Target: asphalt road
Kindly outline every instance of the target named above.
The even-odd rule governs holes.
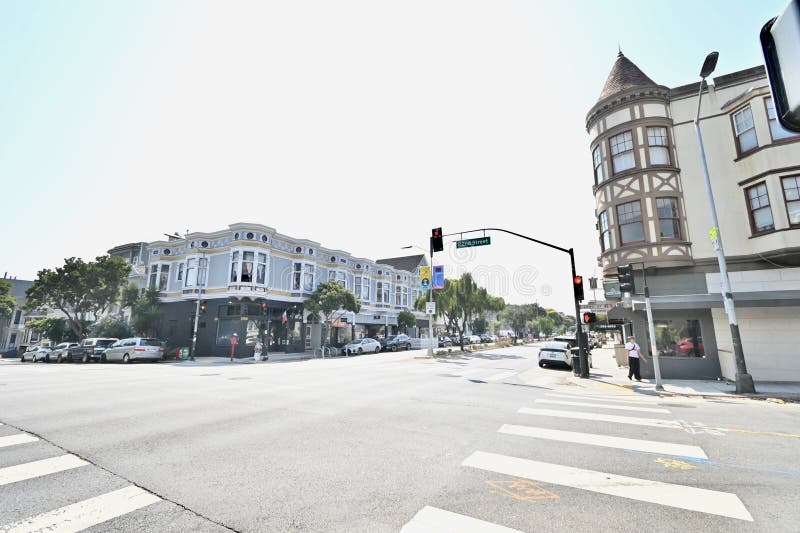
[[[537,367],[535,347],[517,347],[446,359],[420,359],[412,352],[319,360],[253,364],[153,364],[109,365],[0,363],[0,531],[58,530],[121,531],[318,531],[333,532],[510,531],[649,531],[797,531],[800,522],[798,448],[800,441],[800,405],[746,400],[706,400],[647,396],[593,383],[588,389],[569,383],[567,370]]]

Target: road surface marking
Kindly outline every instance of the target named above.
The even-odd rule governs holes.
[[[695,465],[676,459],[659,457],[654,461],[662,465],[666,468],[675,468],[681,470],[690,470],[698,468]]]
[[[465,533],[523,533],[518,530],[509,528],[449,511],[429,506],[426,506],[416,514],[412,520],[403,526],[399,533],[450,533],[454,532]]]
[[[538,481],[667,506],[744,520],[754,521],[741,501],[735,494],[623,476],[602,472],[541,462],[479,451],[474,453],[464,461],[462,465],[517,477],[522,477]]]
[[[709,459],[700,447],[667,442],[627,438],[557,430],[526,426],[504,424],[498,431],[500,433],[528,437],[599,446],[644,452],[702,459]]]
[[[0,469],[0,486],[59,472],[90,464],[71,454],[67,454],[61,456],[40,460]]]
[[[484,379],[487,381],[491,382],[503,380],[508,378],[517,374],[517,372],[505,372],[496,374]]]
[[[634,406],[627,406],[607,404],[579,402],[559,400],[537,399],[536,398],[535,403],[572,406],[600,408],[605,409],[632,411],[670,414],[669,410],[662,408],[657,408]]]
[[[49,533],[64,533],[80,531],[94,526],[160,501],[160,498],[135,486],[131,485],[127,487],[85,500],[11,524],[0,526],[0,531],[7,533],[31,533],[45,530]]]
[[[662,398],[627,397],[620,395],[602,395],[582,394],[560,393],[545,393],[545,396],[565,399],[578,400],[595,400],[608,401],[617,403],[636,404],[652,404],[667,400]]]
[[[559,495],[543,488],[543,484],[526,479],[521,479],[503,480],[486,480],[485,483],[498,490],[489,491],[492,493],[499,493],[513,498],[517,500],[533,502],[545,499],[560,499]]]
[[[0,437],[0,448],[10,446],[27,443],[34,442],[40,440],[36,437],[25,433],[13,435],[8,436]]]
[[[518,412],[524,414],[530,414],[534,415],[597,421],[622,423],[626,424],[677,429],[685,429],[678,421],[612,415],[574,411],[527,408],[521,408]]]

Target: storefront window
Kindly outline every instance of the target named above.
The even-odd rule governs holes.
[[[654,321],[656,337],[656,346],[660,356],[691,357],[705,357],[702,334],[699,320],[689,320],[658,320]]]

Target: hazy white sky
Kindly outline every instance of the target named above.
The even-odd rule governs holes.
[[[720,51],[719,74],[761,64],[758,30],[784,7],[784,0],[641,2],[364,1],[360,2],[6,1],[0,4],[0,176],[3,216],[0,272],[31,280],[39,269],[57,267],[68,256],[92,258],[121,243],[157,240],[166,232],[215,231],[235,222],[254,222],[274,227],[280,232],[373,259],[404,254],[403,244],[426,246],[431,227],[442,226],[447,233],[490,226],[505,228],[575,250],[579,272],[587,278],[598,273],[591,162],[583,119],[598,97],[619,46],[654,81],[670,86],[694,82],[706,52]],[[510,237],[492,233],[493,245],[461,254],[451,249],[435,261],[447,263],[449,274],[471,271],[488,289],[514,303],[538,302],[565,311],[572,310],[568,255]]]

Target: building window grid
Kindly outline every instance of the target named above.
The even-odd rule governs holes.
[[[782,178],[782,185],[785,203],[790,226],[795,227],[800,226],[800,176],[791,176]]]
[[[659,232],[661,239],[669,239],[676,240],[681,238],[680,229],[678,203],[677,198],[656,198],[656,207],[659,223]]]
[[[758,145],[753,118],[752,111],[749,105],[733,114],[734,129],[740,154],[745,153],[758,147]]]
[[[613,171],[615,174],[635,167],[635,159],[633,147],[633,139],[631,130],[612,137],[609,140],[612,159]]]
[[[620,242],[623,245],[640,242],[644,242],[644,233],[643,222],[641,214],[641,204],[639,200],[623,204],[617,205],[617,218],[619,226]]]
[[[598,184],[602,182],[604,178],[603,173],[602,162],[601,149],[599,145],[593,150],[593,161],[594,167],[595,183]]]
[[[774,100],[770,97],[764,99],[767,112],[771,136],[773,141],[778,140],[795,137],[798,137],[799,134],[786,130],[780,123],[778,119],[774,105]]]
[[[647,130],[650,164],[653,165],[670,165],[668,135],[666,127],[648,127]]]
[[[751,223],[753,233],[758,234],[768,232],[774,230],[774,223],[766,183],[763,182],[746,189],[746,192]]]
[[[599,220],[600,238],[601,248],[603,252],[607,251],[611,247],[610,242],[610,234],[608,220],[608,211],[604,211],[600,213]]]

